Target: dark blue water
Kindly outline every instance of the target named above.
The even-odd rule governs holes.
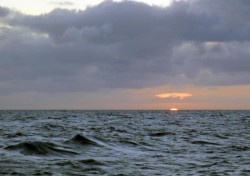
[[[124,176],[129,175],[133,176],[174,175],[233,175],[250,176],[250,111],[180,111],[176,112],[162,111],[0,111],[0,175],[51,175],[55,176],[68,175],[91,175]]]

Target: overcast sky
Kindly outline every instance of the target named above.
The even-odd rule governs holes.
[[[27,6],[25,2],[18,4],[19,0],[0,1],[0,53],[0,109],[168,109],[174,107],[181,109],[250,109],[250,0],[197,0],[175,1],[150,1],[139,2],[131,1],[85,1],[85,5],[78,0],[66,1],[49,1],[37,0]]]

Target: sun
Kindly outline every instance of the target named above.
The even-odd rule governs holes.
[[[172,111],[178,111],[178,109],[176,108],[172,108],[168,110]]]

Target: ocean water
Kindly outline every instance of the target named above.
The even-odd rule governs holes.
[[[250,111],[179,111],[175,112],[163,111],[0,111],[0,175],[42,175],[47,176],[81,175],[130,176],[205,175],[229,175],[250,176]]]

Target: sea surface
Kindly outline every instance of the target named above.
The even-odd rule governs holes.
[[[34,175],[51,176],[77,175],[96,176],[139,176],[206,175],[217,176],[215,175],[250,176],[250,111],[179,111],[175,112],[165,111],[0,111],[0,175],[25,175],[30,176]]]

